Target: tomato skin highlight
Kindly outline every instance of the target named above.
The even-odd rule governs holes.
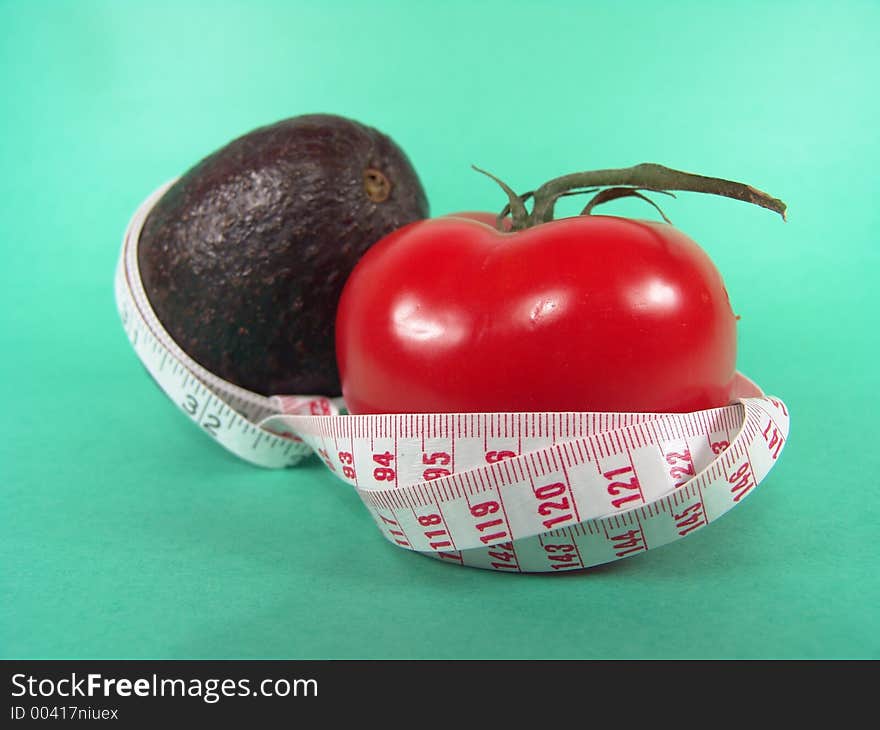
[[[590,215],[556,220],[517,232],[498,232],[483,222],[452,216],[419,221],[395,231],[370,248],[349,276],[337,309],[336,350],[344,400],[351,413],[570,411],[686,412],[725,405],[731,401],[736,365],[736,321],[721,277],[707,253],[683,233],[667,224],[609,216]]]

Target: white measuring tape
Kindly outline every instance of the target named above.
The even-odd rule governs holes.
[[[334,475],[356,489],[384,536],[394,544],[441,560],[479,568],[513,572],[562,572],[601,564],[634,555],[688,536],[733,508],[763,480],[777,460],[789,433],[787,406],[738,373],[738,392],[745,394],[730,406],[685,414],[587,413],[501,413],[340,415],[341,400],[318,395],[263,397],[220,379],[193,361],[173,341],[153,313],[138,274],[137,242],[149,211],[172,182],[155,191],[136,211],[126,231],[116,275],[116,297],[123,325],[138,356],[168,397],[204,431],[237,456],[259,466],[277,468],[293,466],[316,453]]]

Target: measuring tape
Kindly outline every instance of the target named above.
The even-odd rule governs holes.
[[[737,400],[729,406],[684,414],[575,412],[343,415],[344,401],[319,395],[261,396],[219,378],[188,357],[163,329],[150,305],[138,272],[137,243],[144,220],[173,180],[152,193],[135,212],[125,233],[114,284],[121,320],[137,355],[167,396],[206,433],[238,457],[264,468],[289,468],[316,454],[334,475],[355,489],[385,537],[397,546],[460,565],[510,572],[563,572],[619,560],[686,537],[732,509],[762,481],[778,459],[789,433],[789,414],[783,401],[766,395],[744,375],[737,373]]]

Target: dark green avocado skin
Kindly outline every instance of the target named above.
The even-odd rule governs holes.
[[[410,160],[391,138],[356,121],[331,114],[310,114],[287,119],[249,132],[202,160],[177,180],[154,206],[141,232],[138,247],[139,271],[149,300],[159,320],[178,345],[200,365],[228,381],[260,394],[320,394],[335,396],[341,393],[334,349],[334,323],[337,303],[347,276],[367,248],[391,231],[430,215],[426,195]],[[387,199],[375,203],[364,187],[365,170],[373,168],[382,172],[392,186]]]

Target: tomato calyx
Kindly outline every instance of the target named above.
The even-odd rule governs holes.
[[[631,167],[580,172],[562,176],[549,181],[533,191],[519,195],[498,177],[476,166],[472,168],[489,177],[499,185],[508,197],[508,203],[497,216],[496,223],[497,230],[505,230],[504,220],[509,216],[511,220],[508,230],[517,231],[536,226],[553,220],[555,205],[562,196],[596,193],[581,213],[589,216],[595,206],[618,198],[630,196],[637,197],[653,205],[668,224],[669,220],[656,203],[640,191],[672,195],[671,190],[706,193],[722,196],[761,206],[777,213],[785,220],[787,207],[784,202],[748,184],[676,170],[654,163],[643,163]],[[526,203],[533,200],[531,212],[527,209]]]

